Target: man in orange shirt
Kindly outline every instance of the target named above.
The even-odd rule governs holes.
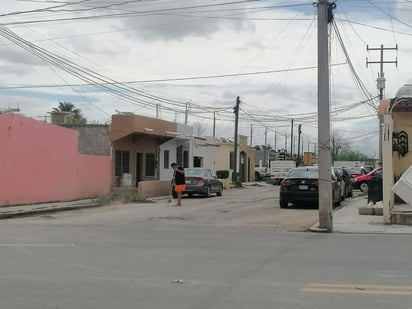
[[[173,163],[172,162],[171,167],[174,171],[173,178],[172,182],[173,182],[175,186],[175,190],[177,197],[177,202],[176,206],[182,206],[181,204],[181,200],[182,192],[186,190],[185,181],[185,173],[183,168],[179,167],[177,163]]]

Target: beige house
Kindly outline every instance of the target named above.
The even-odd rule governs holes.
[[[110,139],[112,143],[112,174],[113,176],[112,187],[124,187],[137,188],[138,192],[143,196],[149,197],[163,194],[169,192],[170,181],[160,181],[152,182],[159,179],[159,166],[160,156],[159,145],[177,137],[183,137],[190,134],[187,126],[181,126],[176,123],[158,119],[130,114],[120,114],[112,116],[112,120],[110,134]],[[183,147],[176,150],[182,152],[176,155],[183,157],[185,155]]]
[[[113,178],[112,187],[119,187],[136,188],[141,196],[148,197],[169,195],[171,174],[170,166],[171,162],[175,162],[184,167],[207,167],[216,170],[233,169],[233,143],[219,140],[211,137],[193,137],[192,132],[192,127],[158,119],[131,114],[112,115],[112,121],[110,133],[110,139],[112,143],[112,172]],[[247,136],[239,136],[238,160],[239,178],[242,182],[254,181],[254,149],[247,146]]]
[[[239,180],[242,182],[249,182],[255,180],[255,154],[256,150],[253,148],[248,146],[247,136],[239,135],[238,146],[238,160],[237,164],[239,175]],[[216,169],[220,170],[229,169],[233,171],[234,167],[234,142],[225,140],[221,140],[216,143],[219,145],[219,162]]]
[[[401,176],[412,164],[412,154],[409,150],[409,145],[408,138],[412,136],[412,85],[405,85],[398,90],[395,98],[381,101],[380,110],[380,116],[383,116],[382,141],[383,181],[383,205],[384,223],[408,224],[412,224],[412,220],[407,213],[412,211],[412,206],[406,204],[402,201],[396,198],[392,189],[394,184]]]

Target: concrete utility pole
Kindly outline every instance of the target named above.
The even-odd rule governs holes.
[[[265,135],[264,144],[264,166],[267,167],[267,127],[265,127],[265,133],[264,137]]]
[[[185,112],[185,125],[187,125],[188,119],[188,115],[189,105],[188,107],[189,103],[186,103]]]
[[[301,141],[300,143],[301,139],[301,124],[299,124],[298,127],[298,147],[296,163],[298,163],[295,165],[299,166],[300,164],[300,151],[301,147],[300,149]],[[303,146],[302,149],[303,151]]]
[[[287,142],[288,136],[286,132],[285,135],[285,149],[284,147],[285,153],[285,160],[287,160],[286,156],[287,152],[287,144],[288,140]]]
[[[368,67],[368,64],[380,64],[380,73],[378,73],[377,84],[377,88],[378,88],[380,92],[379,99],[383,101],[383,94],[385,86],[385,82],[386,80],[384,76],[383,68],[383,64],[388,63],[393,63],[397,66],[397,57],[395,61],[385,61],[383,60],[383,56],[384,50],[398,50],[398,46],[397,44],[395,48],[384,48],[384,45],[381,45],[380,48],[370,48],[367,44],[367,51],[374,50],[380,50],[380,61],[368,61],[368,58],[366,58],[366,67]],[[379,119],[379,160],[381,164],[382,162],[382,138],[383,134],[382,130],[383,122],[383,115],[378,115]]]
[[[253,143],[252,144],[253,134],[253,124],[251,124],[250,131],[250,147],[252,147]]]
[[[277,134],[275,130],[274,146],[274,150],[276,153],[277,143]]]
[[[213,136],[215,139],[216,135],[216,112],[213,112]]]
[[[238,166],[237,162],[238,142],[238,123],[239,113],[240,97],[238,96],[236,100],[236,104],[234,108],[233,108],[235,115],[235,120],[234,147],[234,170],[232,175],[232,179],[233,181],[237,181],[238,179]]]
[[[332,199],[331,170],[331,146],[330,121],[329,64],[328,23],[333,20],[332,11],[336,4],[330,3],[326,0],[319,0],[317,5],[318,17],[318,140],[319,158],[318,162],[319,170],[319,228],[328,232],[331,232],[333,228],[332,211],[333,197]]]
[[[291,122],[291,143],[290,150],[291,160],[293,160],[293,146],[294,142],[293,135],[293,129],[294,123],[293,125],[294,120],[292,117]]]

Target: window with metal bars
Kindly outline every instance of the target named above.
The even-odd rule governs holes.
[[[155,162],[156,162],[155,158],[155,154],[151,153],[146,153],[145,156],[145,176],[148,177],[154,177],[155,175]]]
[[[115,153],[115,176],[120,176],[124,173],[129,173],[130,171],[130,152],[128,151],[116,150]]]

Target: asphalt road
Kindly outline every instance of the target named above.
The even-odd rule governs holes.
[[[304,225],[277,224],[276,216],[291,219],[295,216],[316,219],[317,209],[282,209],[263,192],[277,187],[265,187],[226,192],[225,198],[197,199],[183,199],[183,207],[175,207],[163,200],[152,204],[118,205],[30,218],[22,218],[2,221],[0,225],[0,308],[14,309],[111,308],[229,309],[272,308],[293,309],[297,308],[336,309],[359,308],[412,308],[412,268],[411,263],[412,249],[410,236],[388,235],[348,235],[301,232],[290,232]]]

